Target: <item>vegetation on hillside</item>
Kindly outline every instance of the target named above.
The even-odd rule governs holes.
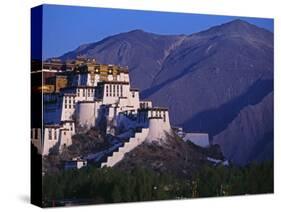
[[[116,168],[104,168],[100,169],[92,167],[88,167],[77,170],[69,170],[50,175],[48,174],[43,177],[43,202],[44,206],[53,206],[66,203],[68,201],[74,204],[82,204],[86,201],[92,204],[122,202],[160,200],[205,197],[252,194],[269,193],[273,192],[273,162],[267,162],[262,164],[254,164],[244,167],[204,166],[190,179],[186,179],[178,178],[169,174],[155,172],[141,168],[137,168],[129,172],[124,171]]]
[[[206,157],[215,158],[221,160],[225,159],[224,158],[218,145],[214,145],[209,148],[202,148],[195,145],[190,142],[183,142],[177,135],[167,135],[167,141],[163,144],[142,144],[134,150],[126,155],[124,159],[114,168],[96,168],[90,165],[78,170],[64,170],[63,166],[63,162],[72,158],[89,154],[107,148],[109,144],[105,136],[99,131],[93,128],[88,131],[73,136],[73,144],[59,151],[56,145],[48,156],[44,157],[43,164],[43,205],[47,207],[70,204],[74,205],[140,201],[162,200],[220,196],[271,193],[273,192],[273,162],[268,162],[257,164],[251,164],[245,167],[216,165],[207,160]]]
[[[99,151],[109,147],[109,144],[104,133],[100,130],[96,128],[92,128],[88,130],[75,129],[80,133],[75,134],[72,138],[72,143],[69,147],[65,146],[59,150],[59,143],[50,149],[49,155],[43,157],[43,171],[46,173],[56,173],[62,170],[64,166],[64,162],[72,159],[78,157],[85,156],[91,153],[99,152]],[[83,133],[80,132],[83,131]]]

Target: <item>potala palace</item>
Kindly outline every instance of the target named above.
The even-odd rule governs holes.
[[[139,90],[131,87],[128,68],[115,65],[107,65],[99,64],[93,59],[78,58],[78,59],[66,63],[62,63],[58,60],[45,61],[41,70],[33,71],[32,74],[42,74],[44,83],[41,88],[43,92],[43,124],[42,128],[33,128],[31,134],[31,141],[36,146],[39,153],[43,155],[48,155],[52,147],[57,146],[61,149],[72,144],[72,136],[82,130],[86,130],[93,127],[103,129],[106,133],[114,138],[111,142],[113,146],[108,149],[99,153],[88,156],[89,158],[97,160],[102,157],[107,156],[101,163],[100,167],[107,166],[111,167],[123,159],[125,154],[144,142],[165,142],[165,136],[173,131],[172,130],[169,119],[169,113],[168,108],[160,107],[155,107],[151,101],[145,100],[140,100]],[[184,134],[188,139],[193,138],[200,146],[205,146],[209,145],[208,134]]]

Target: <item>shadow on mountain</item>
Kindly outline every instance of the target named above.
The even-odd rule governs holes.
[[[273,80],[263,80],[259,79],[249,88],[247,92],[243,94],[224,104],[217,108],[204,111],[197,114],[190,119],[183,123],[184,129],[188,129],[189,131],[196,132],[205,132],[209,133],[211,140],[214,135],[216,135],[222,131],[227,128],[228,124],[237,116],[241,109],[249,105],[254,105],[258,103],[269,93],[273,90]]]
[[[252,150],[251,154],[249,156],[248,161],[262,162],[263,161],[273,161],[274,157],[274,142],[273,144],[274,138],[274,133],[275,132],[271,131],[265,134],[262,139],[260,139]]]
[[[211,55],[209,55],[206,57],[199,58],[201,59],[197,61],[192,63],[185,68],[185,69],[175,76],[170,78],[159,84],[151,87],[142,91],[140,95],[141,95],[141,98],[147,98],[155,93],[161,89],[165,86],[183,77],[184,75],[192,73],[192,72],[198,70],[196,69],[192,69],[202,62],[208,59]]]

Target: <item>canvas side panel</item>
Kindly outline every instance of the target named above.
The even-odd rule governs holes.
[[[42,31],[42,26],[43,6],[38,6],[31,9],[31,203],[38,206],[42,207],[42,157],[39,150],[38,146],[41,142],[42,145],[42,94]],[[36,146],[34,140],[34,138],[38,141]]]

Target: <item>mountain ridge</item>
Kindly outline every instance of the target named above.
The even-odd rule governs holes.
[[[80,50],[79,48],[80,48],[86,45],[88,46],[94,44],[98,44],[98,43],[106,41],[108,39],[125,34],[148,34],[160,36],[180,36],[185,37],[196,36],[199,34],[205,33],[219,29],[220,29],[225,26],[233,25],[237,25],[239,26],[243,25],[249,27],[249,26],[262,30],[266,33],[272,33],[272,32],[266,29],[247,22],[240,19],[235,19],[235,20],[228,22],[215,26],[208,28],[208,29],[197,32],[196,32],[189,34],[159,34],[151,32],[147,32],[141,29],[136,29],[125,32],[118,33],[107,37],[100,40],[96,42],[92,42],[87,44],[83,44],[79,46],[75,49],[64,54],[58,57],[64,60],[66,59],[66,55],[72,52],[74,52]]]
[[[118,64],[128,66],[133,87],[140,88],[142,98],[152,100],[157,105],[162,105],[169,108],[172,125],[183,126],[186,131],[199,131],[206,130],[212,137],[229,130],[230,123],[237,118],[239,112],[248,106],[245,102],[257,101],[254,107],[264,98],[257,98],[259,94],[250,89],[253,85],[262,82],[268,82],[267,86],[259,88],[263,97],[273,91],[273,33],[267,30],[241,20],[236,20],[189,35],[160,35],[140,30],[135,30],[110,36],[100,41],[82,46],[59,57],[61,60],[72,59],[79,55],[95,59],[102,63]],[[211,118],[219,116],[224,127],[212,124]],[[243,94],[252,91],[252,95],[239,99]],[[271,104],[272,99],[267,99],[263,105]],[[228,145],[227,142],[221,142],[222,148]],[[253,160],[259,156],[251,153]],[[229,105],[226,109],[221,105]],[[238,103],[235,103],[234,99],[238,99]],[[229,119],[230,114],[235,114]],[[239,108],[234,104],[240,104]],[[205,117],[199,116],[204,113]],[[249,136],[253,133],[249,131]],[[238,138],[243,140],[242,136]]]

